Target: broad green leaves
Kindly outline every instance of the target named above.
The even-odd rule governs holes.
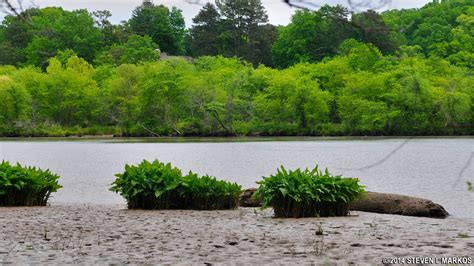
[[[281,217],[289,217],[322,216],[343,215],[347,215],[347,207],[349,203],[363,195],[364,191],[363,187],[359,184],[359,180],[354,178],[344,178],[341,176],[332,176],[327,169],[323,172],[316,166],[313,170],[305,169],[287,170],[282,166],[275,174],[268,177],[263,177],[263,181],[257,182],[260,185],[254,197],[262,199],[262,208],[273,206],[276,216]]]
[[[241,188],[238,184],[223,181],[219,181],[215,178],[207,175],[201,177],[191,172],[184,176],[179,169],[172,167],[171,164],[165,164],[158,161],[150,162],[145,160],[136,166],[125,165],[125,173],[115,175],[117,176],[110,190],[114,192],[119,193],[126,199],[130,208],[157,209],[201,209],[205,210],[220,209],[229,209],[236,208],[238,198],[241,192]]]
[[[0,165],[0,206],[45,206],[51,194],[61,188],[57,181],[59,176],[50,172],[49,170],[43,170],[32,167],[22,167],[20,164],[12,165],[8,162],[3,161]]]

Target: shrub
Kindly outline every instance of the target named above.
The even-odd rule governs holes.
[[[0,206],[45,206],[51,194],[61,188],[57,181],[59,176],[50,172],[49,170],[43,170],[32,167],[23,167],[19,164],[12,166],[9,162],[3,161],[0,165]]]
[[[111,191],[119,193],[127,200],[128,208],[133,209],[193,209],[202,210],[233,209],[237,207],[238,203],[238,198],[241,192],[241,188],[238,184],[223,181],[219,181],[212,177],[206,175],[201,177],[191,172],[187,175],[183,176],[180,170],[171,166],[171,164],[165,164],[156,160],[151,163],[145,160],[136,166],[126,165],[124,173],[117,174],[117,179],[112,183]]]
[[[254,196],[262,201],[262,208],[273,206],[276,217],[292,217],[296,218],[305,217],[315,217],[344,216],[348,215],[348,210],[349,203],[358,198],[364,193],[363,187],[358,184],[359,180],[354,178],[344,178],[340,176],[331,176],[328,171],[320,171],[317,166],[312,170],[300,170],[288,171],[283,167],[276,172],[278,173],[269,177],[264,177],[262,181],[258,182],[260,186]]]

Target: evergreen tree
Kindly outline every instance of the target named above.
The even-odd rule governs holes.
[[[394,40],[392,39],[391,35],[392,29],[387,25],[386,25],[381,15],[376,12],[372,10],[368,10],[359,14],[354,15],[352,19],[352,23],[358,28],[360,36],[359,39],[366,43],[371,43],[378,47],[382,53],[387,54],[392,53],[398,48]]]
[[[274,26],[267,24],[268,17],[264,8],[260,0],[216,0],[216,5],[208,3],[202,8],[200,12],[193,20],[195,24],[191,30],[188,39],[188,53],[193,56],[210,55],[223,55],[227,57],[238,57],[257,65],[262,63],[271,66],[272,64],[271,47],[276,39],[277,31]]]
[[[259,26],[268,22],[268,16],[260,0],[216,0],[216,4],[220,12],[224,26],[224,34],[228,35],[230,45],[229,50],[227,53],[234,56],[241,57],[242,55],[242,48],[247,44],[249,39],[255,35]]]
[[[194,26],[191,28],[189,36],[189,43],[188,54],[193,56],[212,55],[218,55],[220,50],[219,37],[219,33],[221,25],[220,15],[214,4],[208,3],[200,10],[197,16],[193,20]]]

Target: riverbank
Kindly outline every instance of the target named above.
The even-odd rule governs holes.
[[[417,139],[421,140],[440,139],[474,139],[474,136],[470,135],[448,136],[229,136],[225,137],[207,136],[200,136],[164,137],[124,137],[109,135],[88,135],[86,136],[50,137],[0,137],[0,142],[13,141],[44,142],[67,141],[95,141],[114,142],[137,143],[177,143],[208,142],[212,143],[227,142],[272,142],[276,141],[280,142],[287,141],[333,141],[376,140],[406,140]]]
[[[167,263],[171,264],[182,263],[200,264],[207,263],[242,263],[260,264],[271,263],[288,264],[311,263],[365,263],[380,264],[383,257],[402,256],[458,257],[474,255],[474,219],[434,219],[356,212],[352,212],[350,217],[292,219],[274,219],[270,210],[262,211],[252,208],[243,208],[233,211],[127,211],[124,205],[75,205],[53,204],[53,206],[40,208],[0,208],[0,263],[16,263],[25,264],[50,263],[54,264],[73,263],[87,264],[108,263]]]

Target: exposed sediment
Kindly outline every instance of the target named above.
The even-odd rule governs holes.
[[[264,211],[254,208],[243,208],[231,211],[154,211],[126,210],[124,205],[97,206],[93,205],[54,205],[49,207],[17,208],[0,208],[0,263],[50,263],[54,264],[73,263],[89,264],[122,263],[154,264],[161,263],[177,264],[218,263],[247,263],[258,264],[269,263],[288,264],[311,263],[346,263],[350,262],[380,264],[382,258],[394,256],[421,256],[444,257],[472,256],[474,252],[474,220],[449,218],[441,220],[426,218],[358,212],[352,212],[350,217],[287,219],[273,219],[271,209]]]

